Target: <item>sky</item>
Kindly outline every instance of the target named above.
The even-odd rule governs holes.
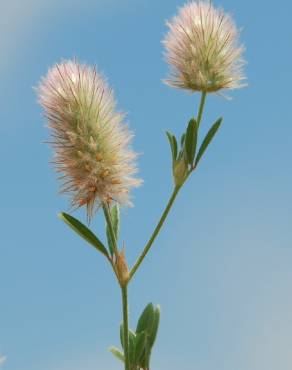
[[[127,258],[132,265],[153,230],[172,190],[170,154],[165,134],[166,129],[180,135],[197,108],[199,95],[171,89],[163,84],[168,68],[163,59],[161,41],[166,32],[165,21],[174,15],[183,2],[179,0],[92,0],[74,1],[0,0],[0,81],[0,156],[1,160],[0,223],[0,368],[5,370],[119,370],[122,366],[107,350],[112,345],[119,346],[119,326],[121,319],[120,292],[109,267],[98,253],[75,235],[57,217],[57,212],[69,210],[68,199],[58,194],[59,185],[51,165],[52,150],[44,143],[50,136],[33,88],[54,63],[70,58],[97,65],[115,91],[119,109],[127,112],[127,120],[135,135],[133,146],[139,154],[139,172],[145,183],[133,192],[135,208],[123,209],[121,240],[125,241]],[[152,370],[292,370],[292,233],[291,98],[292,27],[290,17],[292,6],[288,0],[275,3],[260,0],[255,2],[216,0],[215,4],[233,15],[241,31],[241,39],[245,46],[247,88],[228,93],[232,100],[213,95],[208,97],[202,127],[202,136],[219,116],[224,116],[223,125],[197,170],[180,193],[165,226],[129,289],[131,327],[135,327],[138,316],[149,301],[160,305],[162,313],[159,334],[152,358]],[[98,213],[90,226],[104,241],[104,220]],[[86,213],[81,209],[73,214],[85,223]]]

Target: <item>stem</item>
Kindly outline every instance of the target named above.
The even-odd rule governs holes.
[[[129,281],[130,281],[141,264],[149,251],[162,226],[163,226],[165,220],[173,204],[180,189],[182,185],[181,186],[177,186],[175,187],[166,207],[154,231],[143,251],[131,270],[129,276]]]
[[[122,294],[123,320],[124,339],[123,337],[124,344],[124,350],[125,366],[125,370],[130,370],[129,353],[129,335],[128,312],[128,301],[127,284],[122,285],[120,281],[120,283]],[[118,257],[117,241],[115,235],[113,227],[112,222],[111,216],[108,204],[104,202],[103,207],[104,215],[108,226],[110,235],[113,242],[114,252],[116,257]],[[113,270],[118,280],[120,280],[114,264],[113,260],[109,257],[109,262],[111,263]]]
[[[129,327],[128,320],[128,298],[127,285],[123,285],[125,286],[121,286],[122,293],[123,313],[123,323],[124,339],[123,337],[124,345],[124,352],[125,366],[125,370],[130,370],[129,355],[129,332],[128,325]]]
[[[108,204],[107,203],[103,203],[103,208],[104,214],[109,230],[111,238],[113,242],[114,250],[114,252],[117,258],[118,252],[117,245],[117,241],[115,235],[112,223],[112,221]]]
[[[203,91],[201,95],[201,97],[199,109],[197,117],[197,124],[198,128],[199,128],[201,121],[203,113],[205,103],[207,94],[207,92]]]
[[[115,236],[111,218],[108,204],[104,203],[103,206],[104,215],[106,220],[106,222],[109,228],[110,235],[111,237],[114,242],[114,253],[117,259],[118,255],[118,253],[116,237]],[[117,272],[113,258],[108,256],[109,257],[107,257],[111,265],[115,275],[118,281],[119,281],[119,277]]]
[[[174,202],[179,191],[183,184],[175,187],[166,207],[153,233],[145,247],[143,251],[131,270],[129,276],[128,282],[130,281],[143,261],[150,249],[153,243],[161,229],[168,214]],[[208,92],[202,91],[201,98],[197,117],[197,121],[198,129],[201,122],[205,104],[207,93]],[[191,168],[186,177],[184,181],[185,182],[190,174],[194,168]]]
[[[197,117],[197,135],[198,135],[200,123],[201,123],[203,113],[205,105],[206,100],[207,92],[203,91],[201,95],[200,103],[198,112]],[[193,172],[195,170],[195,166],[193,163],[191,166],[190,172]],[[196,158],[196,153],[195,156]]]

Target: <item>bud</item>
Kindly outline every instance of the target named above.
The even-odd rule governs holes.
[[[186,178],[188,171],[188,166],[184,159],[182,159],[174,162],[173,167],[173,171],[174,181],[176,186],[181,186],[184,182]]]
[[[116,259],[116,269],[119,281],[122,285],[123,285],[128,282],[129,276],[129,271],[125,257],[125,251],[123,248],[122,251],[119,252]]]
[[[242,71],[244,63],[242,58],[243,46],[239,44],[238,37],[238,31],[231,17],[223,12],[223,10],[214,8],[210,1],[193,1],[180,8],[178,15],[168,22],[169,31],[163,42],[165,46],[165,57],[171,68],[170,78],[164,81],[172,87],[186,89],[193,91],[215,92],[221,89],[232,89],[239,88],[243,86],[242,82],[245,78]]]

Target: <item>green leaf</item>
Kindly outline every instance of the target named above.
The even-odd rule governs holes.
[[[120,340],[123,350],[124,348],[124,327],[123,323],[121,323],[120,328]]]
[[[150,361],[151,353],[157,334],[159,324],[160,314],[160,309],[158,305],[155,309],[152,303],[149,303],[146,307],[142,313],[138,321],[136,332],[136,359],[137,363],[140,367],[144,369],[148,369]]]
[[[135,360],[135,355],[136,339],[136,335],[133,331],[129,330],[129,337],[128,335],[129,341],[129,359],[131,364],[134,364]],[[120,340],[123,350],[124,348],[124,327],[123,323],[121,323],[120,328]]]
[[[131,365],[133,366],[135,363],[135,349],[136,335],[133,331],[129,330],[129,360]]]
[[[155,342],[157,335],[159,325],[160,317],[160,307],[159,305],[155,308],[154,313],[154,320],[152,328],[152,331],[149,336],[149,343],[151,348],[152,348]]]
[[[146,335],[145,345],[144,346],[144,351],[140,361],[139,366],[143,369],[149,369],[150,360],[151,354],[151,348],[149,343],[149,339]]]
[[[149,334],[151,333],[155,317],[154,307],[152,303],[149,303],[145,308],[140,317],[137,324],[136,333],[137,334],[143,331],[146,331],[148,335]]]
[[[114,347],[110,347],[109,350],[116,358],[123,362],[124,362],[124,355],[118,348]]]
[[[118,240],[120,229],[120,211],[119,206],[120,205],[116,204],[111,208],[111,215],[114,232],[117,240]]]
[[[213,125],[208,132],[203,141],[198,152],[195,163],[195,165],[196,167],[200,160],[207,148],[210,143],[214,137],[222,122],[223,118],[219,118]]]
[[[193,165],[194,161],[195,154],[197,142],[197,125],[196,120],[192,118],[189,122],[186,133],[185,144],[186,157],[187,161],[190,165]]]
[[[185,146],[184,145],[186,135],[184,132],[181,137],[181,147]]]
[[[180,151],[176,162],[178,162],[182,160],[183,159],[184,151],[183,149],[181,150]]]
[[[108,252],[106,248],[93,232],[78,220],[72,216],[63,212],[59,213],[58,217],[62,220],[69,226],[78,234],[89,243],[96,248],[96,249],[107,257],[108,257]]]
[[[175,161],[177,156],[177,141],[175,136],[169,132],[166,132],[166,134],[168,138],[170,144],[172,155],[172,160]]]
[[[135,346],[135,361],[137,365],[141,364],[142,359],[145,351],[146,339],[146,333],[144,330],[136,335]]]
[[[120,226],[120,217],[119,206],[120,205],[116,204],[111,208],[110,213],[111,219],[115,236],[116,242],[118,241]],[[111,255],[115,254],[114,253],[114,242],[112,239],[108,225],[107,224],[106,231],[107,239]]]
[[[173,134],[172,140],[173,138],[174,153],[174,157],[176,160],[177,155],[178,147],[176,138]]]

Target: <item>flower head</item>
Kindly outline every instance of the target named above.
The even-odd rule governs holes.
[[[230,16],[226,14],[220,9],[215,9],[209,1],[194,1],[187,4],[180,9],[178,15],[168,22],[169,31],[164,40],[164,44],[166,49],[165,56],[167,61],[171,67],[171,73],[170,78],[164,81],[169,85],[173,87],[187,89],[193,91],[215,92],[221,89],[231,89],[243,87],[242,81],[245,79],[242,71],[242,67],[244,63],[242,59],[243,47],[238,41],[238,32],[234,23]]]
[[[44,108],[52,133],[52,146],[55,150],[55,157],[54,162],[57,172],[60,172],[63,181],[62,192],[70,193],[72,197],[71,204],[75,208],[86,206],[89,219],[101,203],[114,201],[123,204],[131,204],[129,197],[129,190],[142,182],[132,176],[137,172],[134,162],[136,155],[129,147],[132,136],[123,122],[124,115],[115,111],[115,102],[113,93],[98,72],[92,67],[72,61],[66,61],[50,69],[47,76],[41,80],[38,90],[40,103]]]

